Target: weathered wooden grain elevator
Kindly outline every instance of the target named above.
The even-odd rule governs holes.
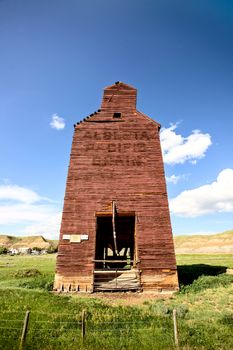
[[[153,291],[173,291],[178,289],[178,282],[164,171],[159,135],[160,125],[150,118],[136,109],[137,90],[131,86],[121,82],[117,82],[113,85],[105,88],[101,108],[74,126],[74,133],[67,180],[61,227],[54,290],[90,292],[101,291],[132,290]]]

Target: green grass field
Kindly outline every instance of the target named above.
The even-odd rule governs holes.
[[[52,285],[55,267],[55,254],[39,256],[0,256],[0,349],[18,349],[26,310],[30,310],[29,324],[24,349],[38,349],[42,350],[63,349],[106,349],[110,350],[117,349],[175,349],[173,335],[172,310],[176,308],[178,316],[179,341],[180,349],[185,350],[204,349],[213,350],[220,349],[233,350],[233,275],[226,274],[226,268],[233,268],[233,255],[181,255],[177,256],[178,271],[182,290],[171,298],[151,298],[137,299],[137,294],[126,294],[127,299],[136,299],[132,305],[125,303],[113,293],[113,303],[110,297],[88,297],[76,295],[58,295],[50,292]],[[83,342],[81,335],[81,312],[86,309],[86,335]]]

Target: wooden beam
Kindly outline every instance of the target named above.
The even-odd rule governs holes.
[[[112,202],[112,221],[113,233],[114,249],[117,256],[119,255],[119,254],[117,246],[116,230],[115,225],[115,219],[116,205],[114,199]]]

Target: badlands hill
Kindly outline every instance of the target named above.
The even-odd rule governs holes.
[[[211,235],[192,235],[174,236],[174,242],[175,246],[176,254],[187,254],[206,253],[233,254],[233,230]],[[36,247],[44,249],[48,249],[50,247],[57,247],[58,241],[45,239],[43,236],[31,236],[19,237],[8,235],[0,235],[0,247],[13,248],[20,248],[25,247],[32,248]]]
[[[47,249],[50,247],[56,247],[57,245],[57,241],[47,240],[42,236],[28,236],[22,237],[24,236],[19,237],[7,235],[0,235],[0,246],[8,248],[8,249],[13,248],[17,249],[18,248],[24,248],[22,247],[32,248],[37,247],[43,249]]]
[[[224,231],[226,232],[210,235],[194,235],[190,236],[186,235],[182,236],[174,236],[174,241],[176,254],[183,254],[210,253],[229,254],[233,254],[233,230],[229,231]]]

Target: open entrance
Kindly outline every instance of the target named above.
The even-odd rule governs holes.
[[[94,282],[94,291],[134,290],[139,290],[139,273],[136,267],[135,250],[135,215],[123,215],[117,214],[113,219],[113,215],[97,216],[95,261]]]
[[[134,260],[134,240],[135,218],[134,216],[116,216],[115,223],[115,227],[116,237],[115,239],[116,243],[114,243],[113,227],[112,222],[112,216],[106,216],[104,217],[97,217],[96,247],[95,266],[98,269],[130,269],[133,264]]]

